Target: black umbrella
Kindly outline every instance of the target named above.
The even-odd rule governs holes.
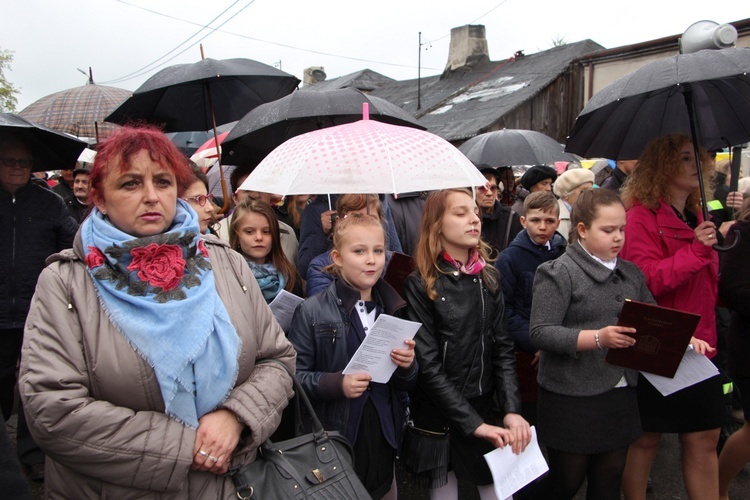
[[[216,125],[238,120],[256,106],[275,100],[292,92],[301,81],[294,76],[260,62],[242,58],[222,60],[206,58],[192,64],[181,64],[168,67],[155,74],[137,89],[132,95],[107,117],[106,121],[122,124],[141,120],[161,125],[169,132],[208,130]]]
[[[27,144],[32,151],[34,162],[32,171],[43,171],[57,169],[68,169],[73,168],[80,154],[86,148],[87,143],[41,125],[34,123],[14,114],[8,113],[0,113],[0,127],[3,136],[10,136],[18,138]]]
[[[730,48],[718,50],[704,50],[694,53],[682,54],[651,63],[612,83],[593,96],[578,117],[566,145],[566,150],[587,157],[600,156],[617,159],[637,159],[648,142],[660,136],[675,133],[684,133],[692,137],[699,176],[704,219],[709,220],[698,147],[715,150],[744,143],[750,140],[750,48]]]
[[[576,156],[564,152],[563,146],[552,138],[542,133],[530,130],[516,129],[506,129],[497,131],[480,134],[464,142],[458,149],[475,164],[487,164],[493,166],[540,165],[553,165],[557,161],[577,161]]]
[[[292,137],[323,128],[355,122],[362,119],[362,103],[369,103],[370,119],[390,124],[417,128],[425,130],[408,112],[384,99],[365,94],[355,89],[348,88],[325,91],[307,90],[299,90],[277,100],[261,105],[247,113],[231,131],[222,144],[224,158],[234,165],[257,162],[261,160],[276,147]]]
[[[238,120],[249,111],[261,104],[275,100],[288,94],[296,88],[300,80],[290,74],[256,61],[242,58],[222,60],[206,58],[196,63],[174,65],[159,71],[138,88],[131,97],[107,117],[106,121],[123,124],[128,122],[142,120],[164,126],[165,131],[172,132],[214,129],[214,137],[218,140],[216,125]],[[225,203],[220,212],[225,212],[230,204],[228,194],[222,175],[222,187]]]
[[[691,134],[695,143],[711,151],[750,141],[750,48],[732,48],[719,50],[704,50],[694,53],[682,54],[651,63],[615,81],[593,96],[578,116],[566,144],[566,150],[587,157],[602,157],[616,159],[637,159],[647,143],[660,136],[675,133]],[[691,125],[696,129],[692,135]]]

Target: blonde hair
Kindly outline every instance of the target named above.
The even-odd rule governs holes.
[[[443,251],[440,235],[440,231],[444,215],[448,205],[447,200],[450,195],[456,193],[465,194],[472,197],[471,191],[467,189],[447,189],[438,191],[429,195],[424,204],[420,230],[420,236],[416,251],[416,262],[419,273],[425,285],[425,291],[431,300],[437,299],[438,295],[435,285],[439,274],[447,274],[439,268],[439,259]],[[486,284],[491,291],[496,291],[498,286],[498,277],[496,268],[491,265],[485,265],[481,272]],[[493,262],[490,258],[490,247],[480,239],[476,248],[482,258],[488,263]]]
[[[680,148],[686,143],[693,143],[689,136],[682,134],[673,134],[660,137],[651,141],[646,147],[638,161],[638,165],[628,177],[623,187],[622,198],[626,208],[631,208],[637,201],[650,209],[656,209],[662,199],[671,204],[673,202],[670,187],[674,178],[678,175],[682,165],[680,158]],[[708,182],[705,188],[708,197],[713,191],[713,174],[706,149],[699,148],[699,153],[704,179]],[[700,190],[696,189],[687,199],[686,206],[697,213],[700,213]]]
[[[342,250],[344,241],[347,237],[348,233],[352,227],[376,228],[382,232],[384,245],[386,237],[385,230],[381,222],[371,215],[356,213],[351,213],[337,220],[335,226],[333,236],[333,248],[339,252]],[[334,262],[325,267],[324,271],[330,274],[343,278],[340,266]]]

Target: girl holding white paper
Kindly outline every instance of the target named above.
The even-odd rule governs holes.
[[[309,298],[298,307],[293,318],[289,338],[297,352],[297,377],[313,404],[317,415],[326,429],[340,431],[353,443],[356,472],[373,498],[397,498],[394,470],[396,451],[400,443],[405,416],[406,394],[416,385],[417,369],[414,353],[414,341],[406,340],[404,348],[391,351],[391,358],[398,367],[387,384],[373,383],[369,375],[361,374],[342,375],[342,372],[380,314],[401,315],[407,303],[381,277],[385,264],[385,233],[380,222],[370,215],[350,214],[337,222],[334,234],[331,271],[337,278],[325,290]]]
[[[432,193],[425,202],[416,257],[418,270],[407,277],[404,285],[409,319],[423,324],[415,336],[417,357],[420,367],[418,389],[413,394],[411,407],[414,424],[409,430],[409,450],[403,450],[406,467],[430,488],[431,499],[458,498],[458,480],[468,481],[477,486],[482,499],[496,499],[491,473],[482,455],[498,447],[511,445],[515,453],[522,452],[531,440],[531,427],[521,415],[521,403],[515,366],[514,343],[507,330],[504,315],[504,303],[497,270],[487,262],[489,246],[481,240],[481,218],[471,192],[466,189],[450,189]]]
[[[627,348],[635,344],[634,329],[616,325],[625,299],[654,303],[642,273],[634,264],[617,257],[625,239],[626,212],[617,194],[609,189],[582,192],[571,211],[571,242],[563,256],[539,266],[536,272],[530,321],[530,341],[540,352],[538,376],[539,387],[537,428],[540,442],[547,446],[550,474],[540,485],[539,498],[571,499],[587,479],[587,499],[618,500],[629,446],[642,434],[635,387],[638,378],[636,371],[605,363],[607,350]]]

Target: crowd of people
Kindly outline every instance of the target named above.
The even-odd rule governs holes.
[[[29,478],[44,480],[46,498],[235,498],[232,472],[253,463],[262,442],[290,431],[281,421],[293,392],[290,376],[273,358],[294,372],[325,428],[338,431],[352,443],[356,475],[373,498],[398,498],[397,471],[436,499],[457,499],[460,481],[475,485],[481,499],[497,498],[484,453],[502,446],[521,454],[531,441],[533,424],[551,470],[516,494],[516,498],[574,498],[585,482],[589,499],[644,499],[662,433],[679,434],[683,474],[689,498],[726,499],[730,482],[750,459],[750,398],[736,400],[745,424],[717,451],[726,411],[723,377],[716,376],[665,397],[639,372],[605,362],[607,351],[634,346],[633,328],[617,325],[621,308],[628,299],[700,314],[700,321],[690,343],[695,352],[713,360],[741,394],[750,394],[747,303],[750,196],[726,189],[728,172],[716,174],[710,154],[700,149],[705,179],[715,179],[717,200],[707,221],[703,219],[694,149],[689,136],[669,135],[652,141],[637,160],[621,160],[600,188],[592,172],[572,162],[562,173],[549,165],[532,166],[515,179],[507,166],[476,165],[486,185],[398,196],[351,193],[281,198],[273,193],[238,189],[252,169],[238,166],[231,174],[229,200],[210,192],[207,176],[155,128],[125,126],[100,144],[93,164],[65,171],[54,189],[32,177],[33,151],[19,136],[0,136],[0,230],[5,237],[0,264],[0,401],[6,421],[12,413],[19,353],[17,454]],[[389,352],[396,371],[387,383],[374,382],[369,374],[342,373],[382,313],[420,323],[415,337]],[[302,298],[287,332],[282,330],[268,305],[284,291]],[[386,280],[388,267],[403,266],[404,254],[414,270],[402,281]],[[728,310],[728,329],[717,327],[720,308]],[[721,254],[714,247],[740,238],[736,245]]]

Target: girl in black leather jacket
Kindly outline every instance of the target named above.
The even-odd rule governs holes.
[[[514,346],[504,319],[504,303],[496,269],[486,262],[488,246],[480,240],[481,220],[470,190],[456,189],[432,193],[425,203],[421,227],[421,236],[416,253],[417,269],[405,282],[408,319],[424,324],[416,335],[416,354],[420,369],[417,389],[413,394],[411,406],[414,427],[437,433],[449,433],[449,463],[420,473],[430,486],[432,498],[458,498],[457,479],[469,481],[478,486],[481,498],[495,498],[491,474],[482,455],[495,448],[511,445],[516,453],[523,451],[531,438],[530,425],[520,416],[521,406],[515,367]],[[424,469],[428,461],[406,455],[405,463]],[[413,446],[407,452],[422,455],[430,446]]]

